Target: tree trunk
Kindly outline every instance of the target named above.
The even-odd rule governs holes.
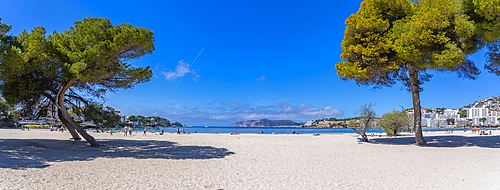
[[[355,129],[357,128],[351,128],[356,132],[354,133],[359,134],[359,132]]]
[[[71,127],[74,129],[85,139],[94,147],[100,147],[99,143],[82,128],[77,122],[72,119],[67,110],[64,104],[64,95],[66,91],[70,88],[74,81],[68,81],[70,82],[66,83],[60,88],[56,98],[57,103],[56,104],[60,112],[60,118],[62,122],[64,120],[68,123],[64,125],[69,129]]]
[[[364,127],[362,128],[362,132],[360,129],[361,134],[359,135],[365,135],[366,133],[367,128],[371,126],[370,125],[371,120],[369,117],[365,123],[364,122]]]
[[[58,110],[58,116],[61,121],[68,130],[72,136],[72,139],[75,140],[81,140],[81,138],[75,130],[64,117],[63,117],[61,112],[59,108]]]
[[[412,96],[413,101],[414,115],[414,125],[416,144],[419,145],[425,145],[426,143],[423,137],[421,125],[421,110],[419,93],[420,91],[419,85],[418,74],[414,68],[415,64],[414,62],[407,62],[408,69]]]

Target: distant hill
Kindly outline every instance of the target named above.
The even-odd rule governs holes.
[[[294,122],[290,120],[273,120],[265,119],[262,119],[258,120],[253,120],[236,122],[232,124],[232,127],[279,127],[277,126],[284,127],[296,127],[304,124],[305,123],[300,123]]]

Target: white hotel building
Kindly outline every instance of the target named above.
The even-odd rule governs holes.
[[[421,121],[421,125],[424,126],[438,128],[439,128],[461,127],[466,125],[470,122],[465,119],[466,118],[461,118],[459,114],[457,109],[447,109],[443,111],[443,114],[433,113],[422,113]],[[452,118],[454,119],[454,123],[452,124],[447,122],[448,118]]]
[[[476,108],[472,107],[474,108],[469,108],[467,111],[467,117],[468,119],[472,119],[472,124],[473,126],[490,125],[498,125],[500,121],[496,120],[500,117],[500,113],[495,111],[491,111],[489,114],[488,108]],[[480,118],[486,118],[486,120],[485,122],[481,122]]]

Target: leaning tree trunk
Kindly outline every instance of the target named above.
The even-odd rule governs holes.
[[[63,117],[60,109],[58,109],[58,116],[61,121],[68,130],[72,136],[72,139],[75,140],[81,140],[81,138],[75,130],[65,118]]]
[[[414,125],[416,144],[419,145],[425,145],[426,143],[424,138],[423,137],[421,125],[421,109],[419,93],[420,91],[419,85],[418,74],[414,68],[415,64],[414,62],[407,62],[408,69],[412,96],[413,101],[414,115]]]
[[[56,98],[57,103],[56,104],[56,105],[60,111],[60,117],[61,121],[65,120],[67,122],[67,126],[65,123],[65,126],[69,129],[70,127],[74,129],[85,139],[94,147],[100,147],[99,143],[82,128],[77,122],[72,119],[67,110],[64,104],[64,95],[66,91],[70,88],[74,81],[69,81],[71,82],[66,83],[60,88]]]
[[[364,123],[364,127],[363,127],[361,131],[360,129],[360,135],[366,135],[366,129],[367,131],[368,127],[371,127],[369,125],[371,121],[371,119],[367,119],[366,123],[365,121]]]

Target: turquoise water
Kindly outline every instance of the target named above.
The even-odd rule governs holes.
[[[355,133],[354,130],[347,128],[304,128],[282,127],[225,127],[207,126],[209,127],[201,126],[197,126],[193,127],[179,127],[171,128],[165,127],[164,130],[165,133],[175,132],[179,129],[187,133],[229,133],[233,132],[244,133],[252,133],[257,134],[258,132],[262,132],[265,134],[270,134],[274,133],[283,134],[287,134],[287,132],[297,132],[300,134],[326,133]],[[368,129],[366,133],[385,133],[385,131],[381,129]],[[161,128],[152,128],[148,127],[146,131],[152,131],[161,132]],[[443,131],[443,129],[426,128],[422,131]],[[133,132],[142,132],[145,128],[133,128]],[[455,129],[455,131],[463,131],[463,129]],[[113,128],[113,130],[119,130],[122,128]]]
[[[326,133],[355,133],[354,130],[347,128],[304,128],[282,127],[220,127],[210,126],[206,127],[202,126],[196,126],[194,127],[181,127],[169,128],[165,127],[163,131],[167,133],[171,132],[175,132],[179,129],[184,132],[188,133],[229,133],[233,132],[244,133],[253,133],[257,134],[259,132],[266,134],[278,133],[279,134],[287,134],[287,132],[293,133],[294,131],[300,134]],[[380,129],[368,129],[366,133],[385,133],[385,131]],[[147,128],[147,131],[152,131],[161,132],[161,127],[159,128]],[[144,131],[144,128],[133,128],[133,131],[140,132]],[[118,128],[114,128],[114,130],[118,130]]]
[[[354,133],[354,130],[345,128],[304,128],[282,127],[180,127],[181,130],[186,130],[184,131],[192,133],[196,132],[201,133],[229,133],[233,132],[244,133],[256,133],[260,132],[266,134],[278,133],[279,134],[285,134],[288,132],[297,132],[300,134],[324,133]],[[379,133],[385,131],[378,129],[370,129],[367,133]],[[175,132],[178,128],[169,128],[168,131],[166,127],[164,132]]]

